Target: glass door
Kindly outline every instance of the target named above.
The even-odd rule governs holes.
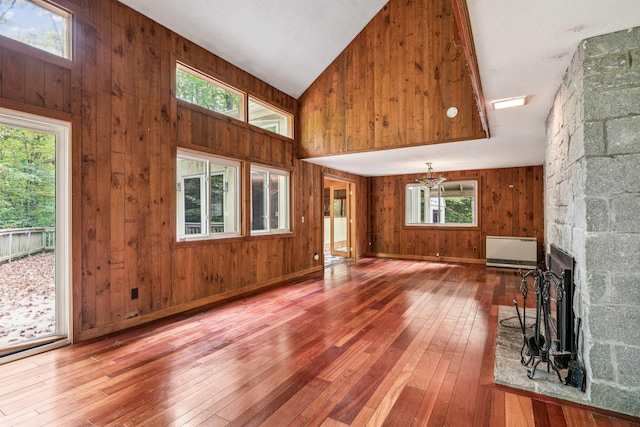
[[[35,348],[41,351],[51,348],[52,343],[64,344],[68,343],[69,327],[69,226],[70,210],[68,157],[69,153],[69,128],[67,124],[7,110],[0,110],[0,363],[17,358],[16,354],[25,355]]]

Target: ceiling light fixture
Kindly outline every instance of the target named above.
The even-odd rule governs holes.
[[[440,184],[447,179],[441,176],[437,177],[433,176],[434,171],[432,167],[432,162],[425,162],[428,167],[427,172],[425,176],[421,178],[417,178],[416,181],[417,182],[428,187],[428,188],[432,188]]]
[[[498,100],[492,101],[491,102],[494,110],[496,110],[508,108],[525,105],[527,100],[527,96],[519,96],[521,97],[516,97]]]

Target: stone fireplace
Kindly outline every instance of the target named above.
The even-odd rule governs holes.
[[[545,242],[547,250],[552,243],[575,258],[575,291],[573,305],[576,315],[582,319],[581,341],[577,349],[587,371],[586,396],[590,405],[640,417],[640,27],[584,40],[579,46],[567,71],[547,120],[547,142],[545,168]]]

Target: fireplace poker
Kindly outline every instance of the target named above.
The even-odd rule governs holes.
[[[540,354],[540,350],[544,343],[544,338],[539,332],[539,321],[540,317],[538,309],[537,307],[536,312],[535,333],[526,333],[526,301],[528,293],[528,287],[527,280],[528,276],[533,275],[534,277],[534,284],[537,294],[539,291],[539,283],[542,270],[536,267],[535,269],[529,271],[525,274],[520,273],[522,277],[520,289],[523,299],[523,319],[520,318],[520,314],[518,309],[517,302],[514,300],[523,335],[523,345],[521,349],[521,365],[528,366],[532,362],[534,358]],[[528,358],[525,357],[525,347],[528,353]]]

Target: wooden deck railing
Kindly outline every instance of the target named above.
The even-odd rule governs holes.
[[[192,234],[201,234],[201,224],[193,222],[186,222],[185,225],[185,234],[189,235]],[[224,222],[211,222],[211,233],[219,233],[224,232]]]
[[[0,230],[0,263],[9,262],[16,259],[46,251],[52,251],[55,247],[55,228],[41,227],[36,228],[4,229]]]

